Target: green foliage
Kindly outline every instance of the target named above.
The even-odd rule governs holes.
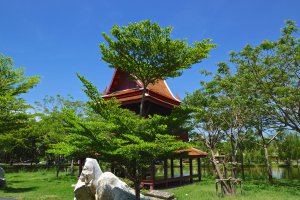
[[[52,145],[56,144],[64,140],[64,137],[69,134],[64,125],[65,113],[62,111],[66,109],[77,114],[79,117],[84,115],[86,111],[84,102],[79,101],[75,101],[72,97],[64,98],[59,95],[55,96],[57,97],[47,96],[45,97],[42,102],[36,102],[35,114],[37,120],[34,121],[31,129],[31,133],[36,135],[39,139],[36,145],[40,146],[39,152],[38,152],[40,156],[46,157],[47,153],[54,153],[50,150]]]
[[[36,86],[39,81],[39,77],[37,76],[28,77],[24,76],[24,68],[16,68],[14,67],[12,59],[1,54],[0,55],[0,150],[1,154],[4,155],[11,160],[13,159],[13,154],[24,154],[24,149],[28,149],[28,139],[29,133],[25,130],[29,125],[29,120],[32,116],[25,111],[31,107],[26,104],[25,100],[20,97],[21,94],[26,93],[32,88]]]
[[[187,147],[187,145],[177,139],[167,131],[171,129],[167,125],[178,121],[175,114],[170,118],[156,115],[147,119],[141,118],[133,112],[127,109],[120,108],[120,104],[114,99],[110,100],[104,100],[101,96],[96,87],[79,74],[78,76],[85,86],[84,91],[90,99],[88,103],[89,109],[85,116],[79,116],[74,111],[67,109],[63,109],[65,128],[69,134],[65,137],[64,141],[54,145],[54,152],[68,156],[77,157],[96,157],[105,161],[117,163],[119,167],[125,171],[126,176],[135,183],[139,183],[146,170],[155,161],[174,154],[174,151]]]
[[[249,97],[251,95],[252,100],[264,105],[268,109],[264,109],[269,119],[275,119],[274,123],[278,126],[288,127],[296,131],[300,132],[299,126],[300,122],[300,110],[299,108],[300,92],[299,88],[300,84],[300,39],[295,37],[297,33],[298,29],[293,21],[286,21],[286,25],[282,30],[282,36],[276,41],[271,41],[265,40],[259,45],[255,47],[248,45],[239,53],[232,52],[231,57],[231,62],[237,66],[237,76],[243,76],[247,81]]]
[[[19,95],[27,92],[36,85],[39,81],[39,77],[35,76],[29,77],[24,76],[24,69],[20,68],[14,68],[12,59],[1,54],[0,55],[0,111],[1,109],[0,116],[0,135],[9,132],[7,131],[15,130],[25,125],[26,120],[29,116],[24,111],[31,106],[27,105],[23,99],[19,97]]]
[[[25,77],[24,74],[24,69],[22,68],[14,68],[12,59],[1,54],[0,55],[0,71],[1,73],[0,80],[1,85],[0,90],[0,95],[3,96],[17,96],[23,93],[29,92],[28,91],[28,90],[34,87],[39,81],[39,77],[36,76],[32,77]]]
[[[186,40],[174,39],[171,38],[172,27],[161,28],[158,23],[153,23],[149,20],[145,20],[138,23],[132,23],[127,26],[122,26],[114,25],[111,31],[111,35],[115,38],[111,38],[108,34],[103,33],[103,36],[109,46],[106,46],[103,42],[100,46],[103,60],[110,64],[109,67],[119,69],[129,74],[132,79],[140,81],[144,88],[140,108],[140,117],[143,117],[143,107],[146,90],[149,84],[154,84],[159,80],[164,80],[169,77],[176,77],[182,75],[182,70],[190,68],[193,64],[198,63],[203,59],[208,57],[209,51],[216,46],[210,43],[209,38],[200,42],[195,41],[191,47]]]
[[[186,40],[172,39],[171,37],[172,27],[161,28],[158,23],[153,23],[149,20],[145,20],[138,23],[132,23],[127,26],[122,26],[114,25],[111,31],[111,33],[114,39],[107,34],[103,33],[103,36],[109,46],[106,46],[103,42],[100,46],[103,60],[110,64],[110,67],[114,68],[118,68],[129,73],[133,78],[141,81],[146,86],[151,83],[155,83],[159,79],[165,79],[168,77],[175,77],[181,75],[181,70],[186,69],[191,67],[191,65],[199,62],[203,59],[208,57],[208,52],[216,46],[210,43],[209,38],[200,42],[194,42],[193,46],[189,46]]]
[[[294,160],[298,160],[300,157],[300,138],[299,134],[295,133],[285,132],[284,134],[280,136],[278,140],[277,139],[276,144],[278,151],[276,152],[281,160],[284,160],[288,163],[286,164],[291,164],[291,161]]]
[[[184,101],[185,104],[194,108],[193,119],[198,130],[193,135],[195,139],[202,140],[213,149],[217,146],[224,149],[228,155],[231,155],[231,161],[234,162],[237,155],[245,155],[247,160],[251,160],[255,159],[256,161],[265,160],[268,167],[269,179],[271,180],[271,174],[268,149],[274,152],[276,151],[271,143],[283,130],[288,128],[299,132],[300,112],[299,104],[300,90],[299,86],[300,84],[300,39],[295,38],[297,29],[293,21],[287,21],[286,26],[282,30],[282,36],[278,40],[273,42],[266,40],[256,47],[247,44],[241,52],[231,52],[230,57],[230,61],[235,68],[223,62],[218,64],[218,69],[211,81],[201,83],[201,88],[192,94],[188,94]],[[262,150],[254,151],[253,147],[260,148]],[[264,159],[260,156],[264,154]],[[231,142],[231,146],[227,145]]]

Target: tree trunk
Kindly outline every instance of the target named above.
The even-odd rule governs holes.
[[[242,179],[245,180],[245,176],[244,165],[244,158],[243,151],[241,151],[241,167]]]
[[[237,161],[236,156],[234,153],[232,156],[232,174],[234,178],[237,178]]]
[[[135,180],[134,184],[135,190],[135,198],[136,200],[140,200],[140,180]]]
[[[10,166],[13,166],[14,160],[14,155],[11,155],[10,162]]]
[[[237,141],[234,137],[233,133],[233,129],[231,127],[230,138],[231,148],[232,154],[231,159],[232,157],[232,176],[235,178],[237,178],[237,157],[236,159],[237,155],[237,147],[236,149],[237,145]]]
[[[224,179],[223,174],[222,174],[216,159],[215,160],[215,156],[213,151],[211,148],[212,161],[212,165],[213,163],[216,172],[219,179],[223,179]],[[221,186],[225,194],[226,195],[230,195],[231,191],[230,190],[226,184],[227,183],[222,180],[221,181]]]
[[[70,173],[73,177],[74,175],[74,159],[71,160]]]
[[[226,165],[227,164],[223,161],[224,175],[225,177],[223,178],[228,178],[228,173]]]
[[[268,152],[267,145],[265,144],[263,145],[264,151],[265,161],[267,170],[268,178],[269,182],[272,182],[273,177],[272,176],[272,172],[271,165],[270,165]]]
[[[78,161],[78,166],[79,164],[78,169],[78,178],[79,178],[82,172],[84,163],[85,163],[85,158],[80,158]]]
[[[136,200],[140,200],[140,187],[141,179],[142,175],[141,177],[140,172],[138,169],[136,160],[135,159],[132,163],[129,175],[130,175],[134,183],[135,194],[135,198]]]
[[[135,191],[135,198],[136,200],[140,200],[140,188],[141,178],[139,177],[139,173],[135,167],[135,179],[134,183]],[[139,116],[140,118],[144,117],[144,104],[145,96],[147,89],[147,85],[143,83],[143,88],[144,86],[143,90],[141,102],[140,107],[140,111]],[[136,168],[136,164],[135,162],[135,166]]]
[[[60,163],[59,159],[57,159],[56,166],[56,178],[58,178],[60,169]]]
[[[144,113],[143,114],[144,110],[144,102],[145,96],[147,89],[145,85],[144,86],[142,96],[140,107],[140,113],[139,114],[140,118],[142,118]]]

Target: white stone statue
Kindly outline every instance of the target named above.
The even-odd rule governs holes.
[[[98,186],[96,195],[96,199],[99,200],[128,200],[135,199],[135,191],[129,187],[126,183],[122,181],[112,173],[110,172],[104,172],[100,177],[98,181]]]
[[[73,199],[80,200],[91,200],[95,199],[96,192],[98,183],[97,182],[102,172],[98,163],[96,159],[88,158],[86,158],[86,161],[81,174],[75,187],[74,194],[75,192],[75,198]]]
[[[74,192],[75,196],[74,200],[135,200],[135,193],[133,189],[129,187],[126,183],[122,181],[112,173],[108,172],[102,173],[102,172],[96,159],[87,158],[81,174],[75,187]],[[141,199],[145,200],[150,198],[145,197],[141,194]]]

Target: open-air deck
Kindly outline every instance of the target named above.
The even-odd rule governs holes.
[[[149,172],[145,178],[140,184],[144,187],[150,187],[150,189],[154,189],[156,187],[167,187],[170,185],[180,185],[184,183],[192,183],[196,177],[201,182],[201,157],[207,156],[207,153],[194,148],[188,148],[189,149],[182,150],[177,152],[183,153],[178,156],[155,163],[150,167]],[[196,168],[195,166],[196,163]]]

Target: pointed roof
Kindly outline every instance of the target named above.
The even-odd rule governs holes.
[[[129,89],[133,89],[142,88],[142,83],[141,85],[140,81],[135,81],[130,78],[129,74],[120,70],[115,69],[111,82],[108,88],[104,94],[104,95],[108,95],[113,93]]]
[[[208,155],[208,153],[192,147],[189,147],[189,148],[176,151],[178,153],[187,153],[187,156],[190,157],[203,157]]]
[[[108,99],[115,97],[124,104],[127,104],[141,101],[144,85],[138,80],[132,80],[129,74],[120,70],[115,69],[113,77],[111,82],[108,88],[104,92],[103,98]],[[146,94],[145,96],[146,100],[157,102],[170,106],[180,106],[180,100],[175,97],[172,93],[165,80],[159,80],[154,84],[150,84],[147,88]]]

